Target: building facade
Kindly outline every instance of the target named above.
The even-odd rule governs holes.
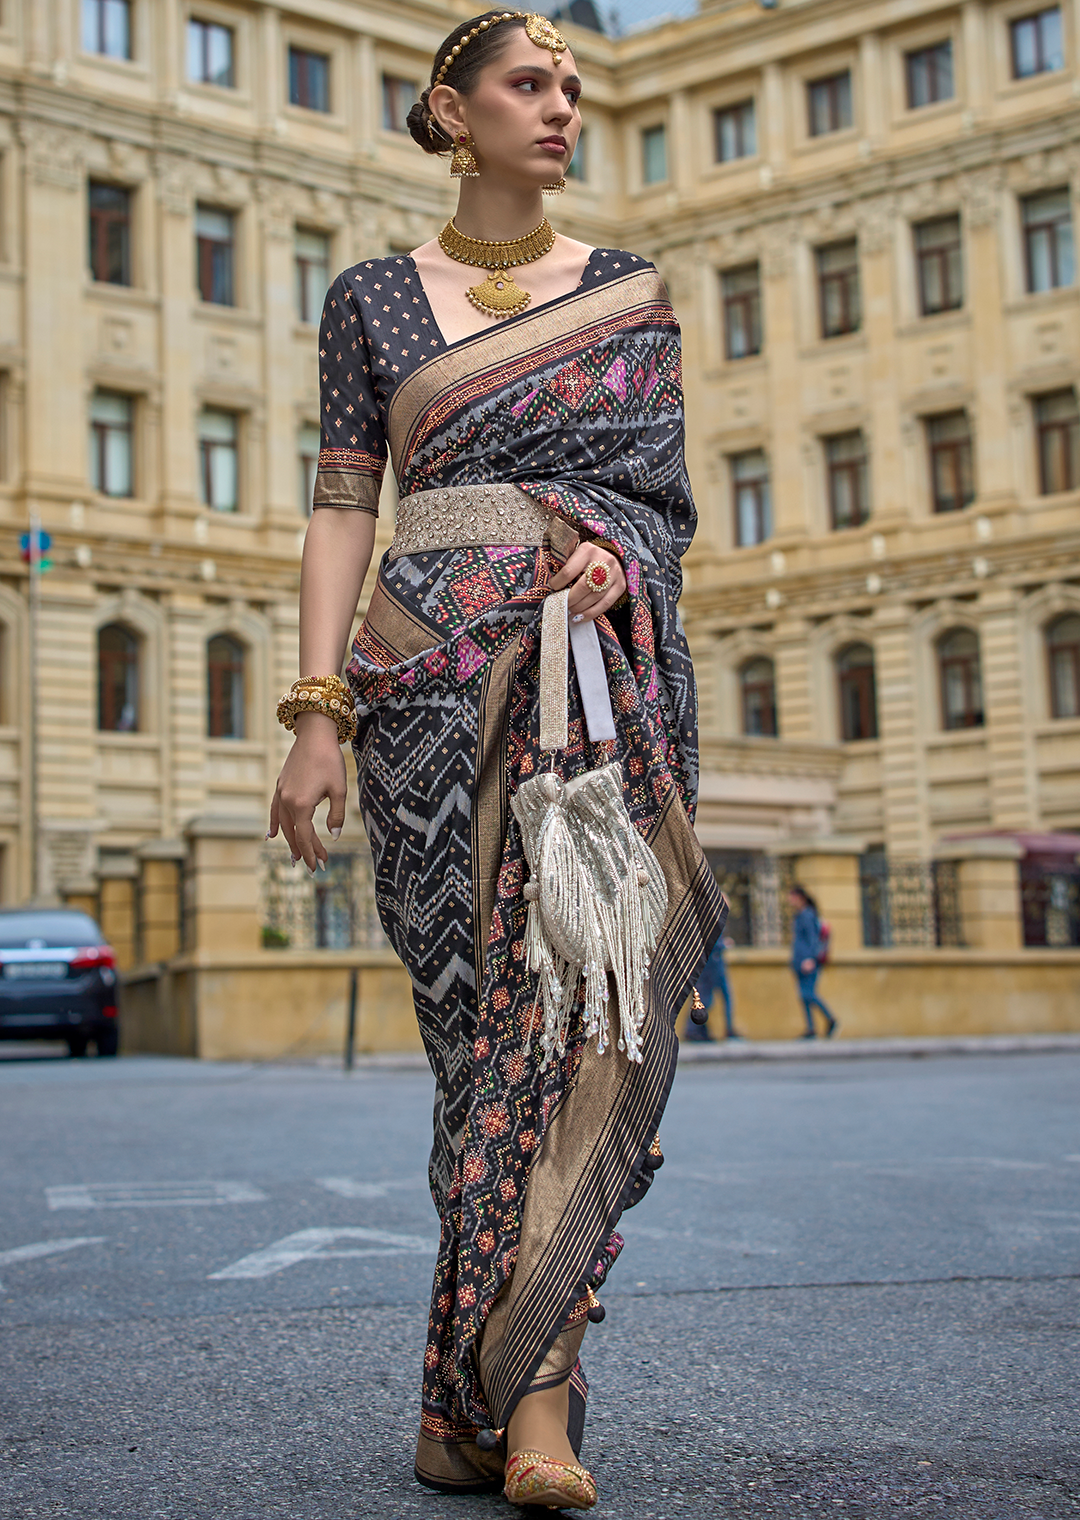
[[[645,253],[662,269],[684,329],[689,464],[701,518],[682,608],[698,666],[703,734],[701,837],[713,848],[760,850],[807,838],[925,858],[948,833],[1080,827],[1080,331],[1073,246],[1080,176],[1079,0],[965,0],[958,5],[882,0],[785,0],[772,11],[745,0],[702,0],[699,15],[614,39],[566,24],[585,82],[583,141],[556,222],[570,236]],[[410,249],[434,235],[455,202],[445,163],[421,155],[403,125],[437,42],[476,7],[453,0],[344,0],[337,6],[205,0],[2,0],[0,37],[0,897],[92,894],[131,870],[135,851],[178,837],[196,816],[262,817],[289,740],[274,723],[274,700],[295,674],[299,556],[318,441],[317,317],[329,278],[359,258]],[[31,651],[27,574],[19,544],[33,513],[53,537]],[[392,526],[393,482],[388,480],[379,547]]]

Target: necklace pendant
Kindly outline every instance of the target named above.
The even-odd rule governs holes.
[[[482,284],[467,288],[467,295],[472,304],[483,313],[497,318],[514,315],[524,310],[531,300],[531,293],[517,286],[512,273],[508,270],[490,270]]]

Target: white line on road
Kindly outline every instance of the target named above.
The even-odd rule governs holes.
[[[437,1249],[437,1242],[410,1235],[402,1235],[359,1227],[345,1228],[315,1228],[299,1231],[244,1257],[222,1270],[209,1275],[211,1280],[252,1279],[267,1277],[305,1260],[350,1258],[400,1254],[433,1254]],[[336,1241],[366,1242],[362,1247],[330,1249]]]
[[[232,1181],[171,1181],[148,1183],[101,1183],[47,1187],[45,1191],[49,1210],[193,1206],[264,1202],[268,1199],[262,1191],[248,1183]]]
[[[0,1267],[25,1261],[70,1251],[83,1246],[104,1243],[106,1237],[80,1237],[46,1241],[0,1251]]]
[[[375,1200],[385,1198],[392,1190],[413,1189],[426,1186],[420,1178],[404,1180],[394,1180],[366,1182],[344,1177],[316,1178],[318,1186],[346,1199]]]

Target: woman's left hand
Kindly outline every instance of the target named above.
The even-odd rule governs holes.
[[[593,543],[582,542],[571,554],[559,571],[552,578],[549,584],[550,591],[558,591],[571,586],[568,602],[569,616],[572,621],[594,620],[620,600],[626,590],[626,580],[621,563],[615,554]],[[596,561],[606,567],[611,575],[607,586],[601,593],[591,588],[586,577],[586,571]]]

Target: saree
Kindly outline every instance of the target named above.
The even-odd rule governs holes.
[[[470,543],[385,556],[346,670],[360,722],[355,740],[360,808],[373,856],[377,907],[388,939],[410,973],[419,1027],[436,1085],[429,1183],[441,1226],[424,1363],[416,1477],[445,1492],[501,1487],[503,1453],[477,1445],[478,1431],[501,1431],[524,1393],[570,1380],[570,1443],[579,1451],[587,1387],[578,1354],[590,1303],[623,1244],[614,1226],[645,1191],[661,1158],[656,1136],[677,1061],[676,1018],[722,928],[727,909],[692,830],[697,788],[696,691],[676,601],[696,518],[685,467],[679,326],[655,266],[621,250],[595,249],[576,290],[453,344],[443,342],[414,264],[408,256],[366,261],[338,277],[326,298],[320,344],[323,441],[313,503],[377,511],[380,481],[389,459],[403,499],[436,488],[513,484],[552,514],[544,543]],[[661,862],[668,890],[667,916],[649,968],[640,1063],[584,1038],[579,999],[564,1053],[542,1065],[537,1047],[537,979],[525,965],[526,862],[510,799],[539,766],[539,617],[551,577],[581,539],[611,548],[625,568],[627,604],[596,620],[615,716],[616,740],[590,744],[572,666],[568,682],[568,743],[557,759],[564,780],[618,758],[630,819]]]

